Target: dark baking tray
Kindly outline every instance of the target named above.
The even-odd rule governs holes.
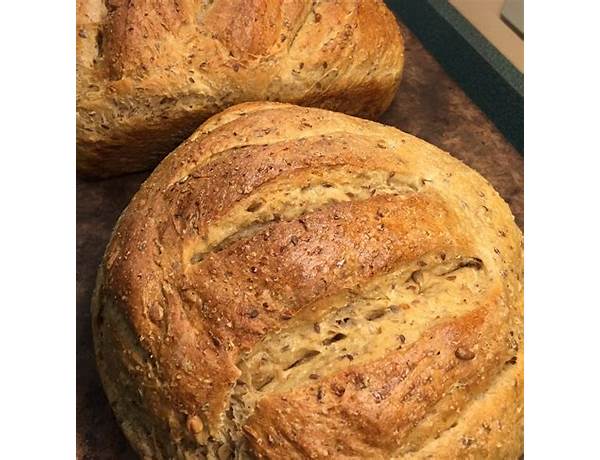
[[[516,149],[523,153],[524,133],[524,75],[509,61],[446,0],[387,0],[387,4],[412,31],[452,78],[456,80],[468,96],[484,111]]]
[[[478,171],[488,179],[510,205],[519,226],[523,227],[523,157],[433,57],[407,28],[402,26],[406,41],[406,61],[403,82],[389,110],[381,117],[381,121],[422,138],[448,151]],[[77,421],[77,458],[114,460],[135,458],[117,425],[101,387],[96,369],[92,345],[89,305],[97,268],[112,228],[122,210],[149,173],[141,173],[100,181],[77,180],[77,245],[76,249],[77,265],[76,301],[77,381],[76,385]]]

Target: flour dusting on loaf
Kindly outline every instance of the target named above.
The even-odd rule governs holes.
[[[248,103],[233,107],[210,119],[159,165],[119,218],[100,269],[93,305],[93,327],[99,371],[112,407],[128,439],[143,458],[222,459],[268,458],[272,459],[339,458],[390,459],[519,458],[523,448],[523,263],[522,236],[506,203],[479,174],[430,144],[390,127],[329,111],[274,103]]]

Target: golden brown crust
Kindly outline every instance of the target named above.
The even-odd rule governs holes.
[[[119,219],[103,260],[93,305],[93,324],[99,369],[111,404],[132,444],[144,458],[517,458],[522,451],[522,237],[507,206],[483,178],[456,160],[427,143],[389,127],[332,112],[274,103],[250,103],[235,106],[209,120],[158,166]]]
[[[105,176],[149,168],[193,132],[200,122],[234,104],[245,101],[275,100],[325,108],[370,118],[376,117],[388,107],[399,84],[403,65],[403,41],[396,20],[381,0],[345,0],[339,1],[285,0],[173,0],[157,2],[146,0],[77,0],[77,171],[90,175]]]

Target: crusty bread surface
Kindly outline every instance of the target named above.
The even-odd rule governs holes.
[[[523,451],[523,238],[506,203],[481,175],[430,144],[391,127],[325,110],[267,102],[236,105],[209,119],[159,165],[132,200],[117,222],[100,269],[92,306],[93,328],[98,368],[110,402],[126,436],[143,459],[326,459],[397,459],[517,459]]]
[[[404,44],[397,22],[382,0],[100,0],[77,0],[77,170],[87,176],[107,176],[148,169],[154,166],[170,151],[191,134],[203,120],[239,102],[273,100],[326,108],[368,118],[377,117],[389,106],[400,81],[404,59]]]

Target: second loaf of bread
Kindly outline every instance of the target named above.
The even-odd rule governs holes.
[[[77,0],[77,168],[87,175],[106,176],[150,168],[191,133],[204,120],[229,106],[246,101],[274,100],[321,107],[369,118],[376,117],[388,107],[398,86],[403,66],[403,40],[396,20],[381,0],[221,0],[207,1],[191,0],[137,1],[109,0]]]

